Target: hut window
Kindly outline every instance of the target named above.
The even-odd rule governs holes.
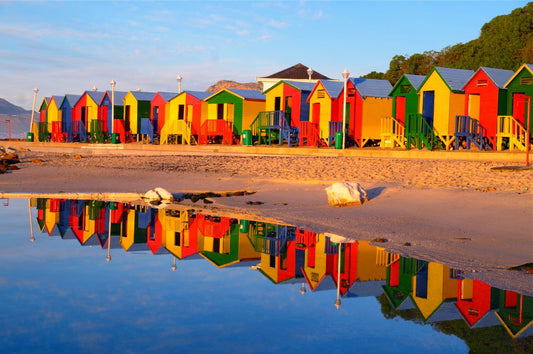
[[[185,114],[185,106],[183,105],[179,105],[178,116],[178,120],[184,120]]]
[[[520,78],[520,85],[532,85],[533,83],[533,77],[524,77]]]
[[[412,89],[411,85],[401,85],[400,89],[400,93],[411,93],[411,89]]]
[[[483,87],[488,85],[488,84],[487,80],[483,79],[479,79],[481,80],[477,80],[477,87]]]
[[[181,232],[175,232],[175,240],[174,245],[177,246],[181,246]]]
[[[318,90],[317,91],[317,98],[324,98],[325,96],[325,91],[324,89],[320,89]]]
[[[348,88],[347,93],[348,96],[351,97],[355,96],[355,88]]]

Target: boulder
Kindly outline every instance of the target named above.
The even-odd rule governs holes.
[[[363,204],[368,199],[366,191],[361,187],[359,183],[353,182],[338,182],[333,184],[325,189],[327,193],[328,197],[328,204],[338,207]]]
[[[160,187],[158,187],[153,190],[150,190],[145,193],[142,198],[149,202],[159,202],[164,201],[167,203],[171,203],[174,199],[172,194],[164,189]]]
[[[163,188],[159,187],[158,187],[153,190],[160,196],[161,200],[163,200],[171,202],[175,199],[174,198],[172,194]]]

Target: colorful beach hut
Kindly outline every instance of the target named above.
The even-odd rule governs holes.
[[[177,95],[176,93],[166,92],[157,92],[151,102],[151,113],[150,118],[156,134],[161,135],[161,131],[165,123],[168,113],[166,108],[170,100]]]
[[[456,306],[463,318],[471,328],[480,325],[490,312],[498,308],[499,304],[499,290],[479,280],[466,278],[458,281],[458,290]]]
[[[205,144],[212,142],[221,142],[224,144],[238,144],[243,131],[248,129],[253,121],[261,111],[264,111],[265,103],[265,97],[261,92],[253,90],[235,89],[222,89],[204,99],[208,104],[208,112],[206,121],[202,123],[199,135],[199,144]]]
[[[484,149],[486,138],[494,148],[496,145],[496,139],[498,116],[507,114],[507,91],[504,87],[507,82],[513,75],[513,71],[507,70],[484,67],[480,67],[467,82],[463,89],[465,93],[464,115],[460,115],[456,117],[455,132],[455,148],[458,149],[462,141],[465,141],[467,148],[470,148],[470,144],[475,144],[478,149]]]
[[[381,148],[397,146],[405,147],[405,118],[418,112],[418,96],[417,91],[425,78],[425,75],[418,75],[404,74],[395,84],[389,94],[392,99],[392,117],[386,117],[382,119],[381,128]]]
[[[508,146],[510,150],[517,149],[524,151],[526,150],[526,141],[531,139],[533,133],[533,129],[530,129],[530,137],[526,140],[527,126],[533,122],[531,115],[531,111],[533,92],[533,64],[523,64],[508,81],[504,87],[508,90],[507,101],[507,116],[502,116],[498,118],[497,145],[498,150],[502,149],[503,142]]]
[[[38,137],[38,141],[49,141],[50,137],[50,131],[47,124],[47,111],[48,107],[51,97],[44,97],[43,98],[39,107],[39,122],[37,123]]]
[[[265,111],[260,113],[251,125],[252,136],[256,137],[259,143],[266,139],[270,143],[272,139],[272,135],[276,135],[280,144],[285,140],[291,145],[293,143],[298,144],[298,132],[301,121],[309,121],[309,107],[307,99],[316,84],[309,82],[282,80],[272,86],[264,92],[266,100],[265,107]]]
[[[208,103],[204,100],[213,94],[211,92],[193,91],[184,91],[170,99],[167,105],[165,113],[165,123],[161,131],[161,143],[166,144],[185,143],[190,144],[197,143],[202,123],[207,121]]]
[[[124,125],[124,99],[127,93],[123,91],[114,91],[114,109],[112,110],[112,92],[106,90],[99,104],[99,120],[101,123],[103,132],[107,133],[107,137],[111,137],[113,133],[117,133],[121,142],[124,143],[128,141],[133,141],[129,132]],[[112,112],[113,110],[114,118],[112,118]],[[114,122],[111,120],[114,119]]]
[[[62,125],[62,119],[60,107],[63,99],[65,95],[53,95],[50,99],[47,110],[47,130],[50,134],[50,140],[54,142],[65,142],[67,137],[65,132],[63,134]]]
[[[327,146],[330,135],[330,122],[333,121],[339,122],[339,116],[338,112],[339,108],[338,98],[343,89],[343,83],[336,81],[327,81],[319,80],[315,85],[307,100],[309,107],[309,121],[301,121],[300,128],[300,146],[307,145],[315,145]],[[342,121],[342,111],[341,113],[341,123]]]
[[[449,149],[454,140],[455,128],[455,117],[462,114],[464,109],[465,97],[463,89],[465,85],[474,73],[472,70],[456,69],[440,67],[434,67],[428,74],[420,86],[418,91],[419,99],[419,105],[418,114],[409,116],[406,125],[407,149],[414,145],[420,149],[423,145],[430,149],[444,146],[444,148]]]
[[[106,92],[92,91],[85,91],[81,96],[74,106],[73,127],[75,126],[80,130],[82,130],[87,133],[87,138],[92,141],[102,141],[102,128],[99,119],[99,105],[105,93]],[[81,137],[82,133],[78,132]]]
[[[81,138],[78,136],[73,134],[73,131],[79,131],[79,129],[74,130],[72,122],[74,113],[73,114],[75,103],[80,99],[81,95],[66,94],[63,98],[59,108],[61,110],[62,124],[62,131],[65,132],[67,137],[66,141],[71,142],[75,140],[79,140],[86,141],[86,137],[84,134]]]
[[[508,290],[500,290],[499,302],[499,308],[496,312],[497,315],[504,327],[513,338],[531,335],[531,331],[533,322],[533,297],[521,294]]]
[[[154,129],[150,120],[151,114],[151,102],[157,93],[153,92],[129,91],[124,98],[124,113],[125,127],[129,127],[130,132],[137,137],[137,141],[139,141],[142,135],[149,136],[152,142],[155,140],[153,139]]]

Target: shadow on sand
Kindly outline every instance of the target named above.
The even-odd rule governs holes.
[[[375,187],[377,188],[373,188],[366,191],[367,192],[367,196],[369,200],[372,200],[376,198],[380,195],[382,194],[382,192],[387,188],[383,187]]]

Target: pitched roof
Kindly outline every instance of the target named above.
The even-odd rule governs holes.
[[[128,92],[120,91],[115,91],[114,94],[115,95],[114,100],[115,101],[114,104],[116,106],[123,106],[124,100]],[[110,96],[111,98],[111,95]]]
[[[153,99],[156,94],[155,92],[150,92],[134,91],[130,91],[137,101],[150,101]]]
[[[62,103],[59,105],[62,106],[66,102],[71,108],[74,107],[75,103],[80,99],[81,95],[77,94],[66,94],[63,99]]]
[[[339,81],[323,81],[321,80],[320,82],[331,98],[336,98],[344,88],[344,83]]]
[[[426,76],[424,75],[405,74],[404,76],[406,77],[416,90],[417,89],[418,89],[424,80]]]
[[[297,64],[283,70],[268,76],[264,76],[264,78],[270,78],[291,79],[304,79],[306,80],[310,78],[307,72],[308,67],[300,63]],[[312,76],[311,74],[311,79],[316,80],[330,80],[330,78],[315,71],[314,70]]]
[[[100,104],[101,101],[105,93],[106,92],[96,91],[85,91],[89,97],[91,97],[96,104]]]
[[[265,95],[259,91],[254,90],[238,89],[233,89],[227,88],[223,90],[233,93],[245,99],[252,99],[265,100]]]
[[[356,89],[362,97],[387,97],[392,88],[392,86],[388,80],[375,79],[357,78],[350,78],[349,80],[353,83]]]
[[[200,100],[203,100],[213,94],[212,92],[200,91],[184,91],[181,93],[186,93]]]
[[[470,78],[475,72],[471,70],[448,68],[442,67],[436,67],[431,71],[436,70],[447,84],[452,91],[462,91],[464,86]]]
[[[288,84],[289,85],[299,90],[300,91],[306,91],[311,92],[313,89],[316,83],[310,82],[293,81],[289,80],[281,80],[269,88],[265,91],[262,93],[265,93],[271,90],[275,87],[276,87],[282,83]]]
[[[177,93],[173,92],[158,92],[158,93],[164,100],[168,102],[172,98],[177,96]]]
[[[498,88],[503,88],[508,80],[513,76],[514,72],[510,70],[490,68],[486,67],[480,67],[476,72],[476,73],[482,70],[486,73],[489,78],[493,81]]]
[[[512,76],[507,82],[504,86],[505,87],[507,87],[510,82],[514,80],[514,79],[524,68],[528,69],[531,74],[533,74],[533,64],[523,64]]]

